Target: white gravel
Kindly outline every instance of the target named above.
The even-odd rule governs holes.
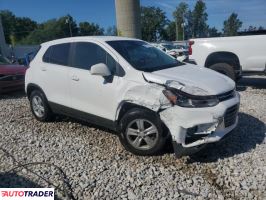
[[[1,96],[0,103],[0,187],[56,187],[57,199],[67,199],[63,195],[67,189],[69,196],[73,195],[73,199],[220,199],[266,199],[266,146],[265,142],[266,126],[266,89],[249,87],[239,87],[241,96],[240,117],[239,124],[235,131],[225,140],[217,144],[213,144],[197,154],[190,157],[184,157],[178,160],[172,152],[166,152],[160,156],[148,157],[141,157],[133,155],[123,149],[114,133],[83,123],[70,119],[61,117],[52,123],[41,123],[35,120],[29,110],[28,101],[25,96],[19,93]],[[36,162],[43,162],[48,164],[33,165],[28,165],[26,169],[22,167],[8,171],[18,165],[17,160],[21,164]],[[56,167],[49,164],[57,165],[65,174],[65,179],[61,178],[62,174]],[[262,84],[266,84],[265,80],[261,79]],[[1,149],[7,150],[5,154]],[[16,161],[12,160],[11,155]]]

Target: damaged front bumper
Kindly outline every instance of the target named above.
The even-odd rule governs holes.
[[[212,143],[217,142],[225,138],[229,133],[233,131],[233,129],[237,126],[238,120],[238,118],[237,117],[235,124],[230,127],[223,129],[225,130],[216,131],[212,133],[205,137],[203,137],[195,142],[184,146],[182,144],[175,142],[177,141],[172,141],[174,152],[177,158],[181,158],[179,157],[190,155],[195,153],[199,151],[203,148],[209,143]]]
[[[203,148],[206,144],[220,141],[223,137],[229,133],[237,126],[238,120],[239,98],[238,94],[233,98],[224,102],[220,102],[217,106],[205,108],[186,108],[175,106],[164,110],[159,113],[162,120],[168,128],[172,137],[175,153],[178,158],[185,155],[189,155],[198,151]]]

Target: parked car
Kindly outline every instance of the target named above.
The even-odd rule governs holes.
[[[266,35],[255,35],[253,36],[247,36],[225,37],[210,38],[196,39],[191,39],[189,43],[190,44],[189,53],[190,54],[189,59],[197,64],[214,70],[226,75],[235,81],[243,75],[254,74],[261,74],[266,75]]]
[[[177,59],[178,60],[182,62],[183,61],[187,59],[188,58],[188,54],[187,52],[186,54],[187,50],[179,48],[179,49],[174,45],[170,43],[152,43],[154,46],[158,48]]]
[[[30,52],[24,55],[24,57],[18,58],[17,57],[17,61],[20,65],[29,66],[29,65],[31,61],[35,56],[38,51],[32,51],[34,52]]]
[[[87,36],[61,39],[43,43],[40,50],[32,61],[26,74],[25,89],[30,102],[31,110],[37,120],[45,122],[53,119],[54,114],[61,114],[73,117],[111,129],[119,133],[120,140],[126,149],[138,155],[151,155],[156,154],[164,148],[167,139],[171,139],[177,156],[187,155],[198,150],[208,143],[217,142],[230,132],[237,126],[238,118],[239,96],[235,89],[235,83],[229,78],[212,70],[179,62],[164,52],[141,40],[119,37],[91,37]]]
[[[25,73],[27,68],[24,66],[16,64],[12,64],[12,62],[4,56],[0,55],[0,94],[16,90],[23,89],[24,87],[24,83]]]
[[[178,44],[172,44],[174,45],[176,49],[180,49],[187,53],[188,55],[188,50],[189,46]]]

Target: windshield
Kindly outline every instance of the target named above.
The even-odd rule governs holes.
[[[151,72],[177,66],[182,65],[182,64],[172,57],[168,55],[162,51],[145,42],[141,41],[127,40],[122,40],[118,41],[108,41],[107,43],[114,49],[125,59],[136,69],[142,71],[147,72]]]
[[[0,65],[11,64],[11,61],[10,61],[5,57],[1,55],[0,56]]]

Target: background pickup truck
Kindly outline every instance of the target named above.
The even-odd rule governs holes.
[[[190,61],[194,62],[198,65],[207,67],[224,74],[235,80],[239,79],[242,75],[249,74],[255,74],[259,75],[261,74],[266,75],[266,35],[255,35],[253,36],[246,36],[224,37],[211,38],[193,39],[189,40],[189,57]]]

